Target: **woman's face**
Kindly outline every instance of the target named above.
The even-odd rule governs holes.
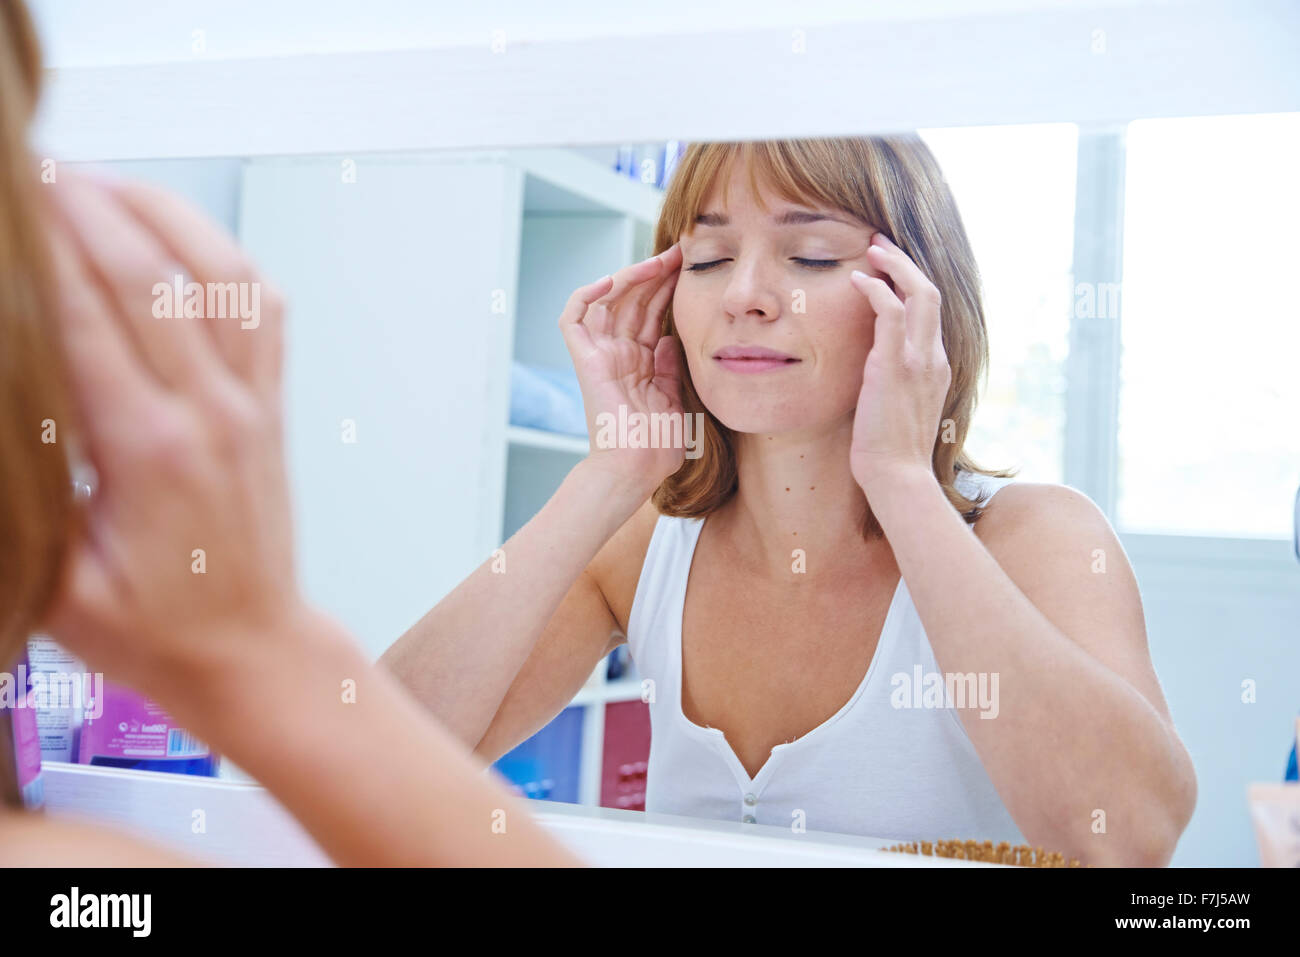
[[[680,237],[684,265],[672,299],[675,322],[695,389],[708,410],[729,430],[747,433],[774,433],[830,426],[854,411],[862,385],[864,365],[874,339],[875,312],[848,279],[854,268],[876,277],[882,274],[867,262],[866,253],[874,231],[840,210],[792,204],[765,190],[766,214],[750,194],[744,169],[736,170],[725,200],[716,188],[706,200],[694,228]]]

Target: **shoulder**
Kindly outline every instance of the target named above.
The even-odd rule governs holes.
[[[1012,482],[995,493],[975,527],[981,541],[1015,585],[1060,632],[1102,664],[1131,683],[1171,725],[1172,719],[1151,660],[1139,583],[1116,532],[1102,510],[1087,495],[1071,487],[1047,483]]]
[[[1006,573],[1033,604],[1067,636],[1105,662],[1130,672],[1149,668],[1145,623],[1138,583],[1115,529],[1100,508],[1084,493],[1068,486],[1045,483],[1011,482],[992,496],[975,528],[978,537]],[[1163,702],[1151,676],[1143,688],[1162,711]]]
[[[641,571],[660,514],[652,501],[647,500],[611,537],[588,566],[587,570],[595,582],[620,628],[625,632]]]
[[[993,489],[980,518],[974,527],[981,540],[992,549],[995,543],[1014,541],[1019,544],[1046,535],[1046,544],[1094,538],[1101,534],[1114,535],[1109,522],[1099,507],[1086,494],[1069,486],[1047,483],[1012,481]]]
[[[983,514],[974,526],[976,534],[1005,570],[1018,580],[1036,576],[1088,576],[1089,581],[1106,571],[1122,572],[1121,577],[1131,576],[1119,539],[1103,511],[1083,492],[1065,485],[1014,481],[996,490],[985,506]]]

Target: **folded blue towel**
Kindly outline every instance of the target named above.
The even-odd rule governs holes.
[[[574,372],[532,367],[516,361],[512,363],[511,378],[510,421],[512,425],[580,436],[587,436],[586,418],[579,386]]]

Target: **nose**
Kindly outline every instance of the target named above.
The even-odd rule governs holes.
[[[722,306],[730,319],[751,318],[763,321],[772,321],[780,316],[782,305],[781,292],[776,284],[776,277],[758,256],[738,258],[730,272],[722,300]]]

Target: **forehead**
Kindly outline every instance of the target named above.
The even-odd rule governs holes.
[[[766,217],[767,222],[778,227],[808,225],[816,223],[825,223],[852,228],[866,228],[864,224],[855,222],[853,216],[832,210],[824,210],[782,205],[771,209]],[[734,218],[727,212],[704,211],[696,217],[694,226],[712,229],[724,229],[730,226],[738,225],[739,218]]]
[[[761,220],[774,226],[795,226],[824,223],[853,228],[869,228],[856,215],[828,204],[819,198],[789,186],[782,189],[761,169],[751,169],[748,161],[735,156],[729,163],[719,169],[708,189],[704,192],[693,222],[687,227],[690,232],[697,227],[706,227],[705,233],[735,225],[741,220]]]
[[[719,169],[701,199],[698,213],[711,213],[757,209],[761,213],[771,213],[778,208],[802,207],[808,209],[817,209],[822,205],[813,195],[805,195],[788,183],[784,189],[779,187],[770,172],[741,155],[736,155]]]

